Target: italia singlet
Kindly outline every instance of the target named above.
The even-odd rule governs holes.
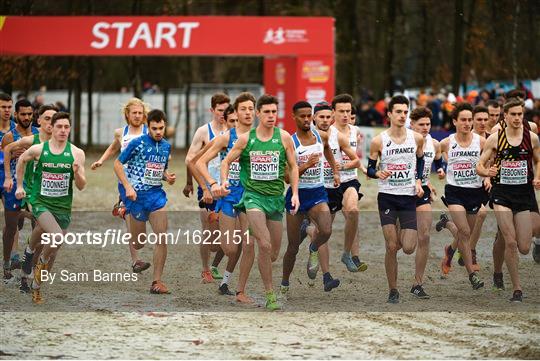
[[[342,164],[343,162],[342,154],[339,143],[338,138],[339,131],[335,127],[331,126],[328,131],[328,143],[334,157],[336,164]],[[337,188],[334,185],[333,170],[323,154],[323,162],[324,184],[325,188],[333,189]]]
[[[234,187],[242,187],[240,180],[240,171],[241,169],[239,160],[236,159],[230,163],[228,175],[228,180],[229,186]],[[222,159],[228,154],[233,147],[236,142],[238,138],[237,132],[236,128],[231,128],[229,131],[229,139],[226,151],[222,156]]]
[[[13,187],[16,187],[16,167],[18,159],[19,158],[12,158],[10,162],[10,168],[13,181],[14,182]],[[23,137],[15,128],[11,130],[13,137],[13,143],[19,140]],[[32,126],[31,129],[33,135],[35,135],[39,134],[39,129],[35,127]],[[2,159],[3,157],[3,152],[2,154]]]
[[[256,192],[262,195],[273,196],[283,195],[284,189],[284,176],[286,161],[286,153],[281,138],[281,132],[279,128],[274,127],[273,136],[267,141],[262,141],[257,138],[256,127],[250,131],[246,147],[242,152],[240,156],[240,180],[246,191]]]
[[[388,134],[388,130],[381,133],[382,148],[381,153],[380,169],[393,172],[387,179],[378,179],[379,192],[396,195],[407,195],[412,196],[416,194],[415,188],[416,182],[415,177],[416,169],[415,171],[417,146],[414,136],[414,131],[406,128],[406,138],[404,142],[400,144],[395,143]]]
[[[467,147],[461,147],[457,142],[455,138],[455,134],[449,135],[448,156],[448,160],[446,178],[447,185],[450,185],[465,188],[482,188],[482,178],[477,174],[476,167],[481,155],[480,142],[480,137],[478,134],[472,133],[472,139],[471,144]]]
[[[161,190],[164,171],[167,169],[171,146],[166,140],[155,141],[147,133],[131,141],[118,158],[121,163],[126,165],[126,175],[130,184],[136,192],[143,192],[157,190]]]
[[[74,175],[73,169],[74,157],[72,153],[71,143],[67,142],[63,151],[58,154],[53,154],[51,150],[49,141],[43,142],[43,148],[35,169],[34,176],[34,185],[32,189],[34,201],[34,207],[44,207],[52,213],[56,213],[67,214],[71,213]]]
[[[12,120],[10,120],[10,124],[9,128],[10,129],[5,132],[0,131],[0,145],[1,143],[3,138],[8,132],[13,130],[16,126],[16,123]],[[0,165],[0,180],[2,184],[3,185],[5,174],[4,167]],[[4,155],[3,150],[0,150],[0,164],[2,164],[3,166],[4,160]]]
[[[311,155],[315,154],[319,156],[319,162],[315,165],[305,170],[305,171],[299,178],[298,189],[304,189],[324,187],[323,168],[323,153],[324,147],[319,134],[316,130],[311,130],[316,139],[316,143],[306,146],[302,145],[296,133],[293,134],[292,137],[294,144],[297,163],[299,167],[307,162]]]

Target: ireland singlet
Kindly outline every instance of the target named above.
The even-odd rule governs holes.
[[[49,140],[43,143],[43,148],[35,169],[34,176],[34,185],[32,190],[34,201],[34,210],[37,209],[45,208],[52,213],[67,214],[71,214],[74,170],[73,169],[74,158],[71,147],[71,143],[67,142],[63,151],[58,154],[52,154],[49,144]]]
[[[25,201],[32,204],[33,197],[32,188],[34,180],[34,174],[38,161],[35,160],[27,163],[23,181],[23,185],[27,195]],[[41,143],[39,134],[34,134],[33,141],[32,145],[40,144]]]
[[[240,179],[242,184],[246,190],[269,196],[282,196],[284,191],[284,176],[286,160],[286,154],[285,149],[282,143],[280,129],[275,126],[272,138],[264,142],[258,139],[256,133],[256,129],[252,129],[249,134],[247,145],[240,155]]]

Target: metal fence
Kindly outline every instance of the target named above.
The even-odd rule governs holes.
[[[263,86],[258,84],[193,84],[190,88],[174,89],[169,90],[167,97],[167,109],[164,109],[165,99],[164,93],[150,94],[144,94],[143,100],[149,104],[151,108],[163,109],[168,117],[169,125],[175,128],[175,135],[170,140],[175,148],[186,148],[186,132],[189,128],[189,139],[191,139],[197,128],[210,120],[210,108],[212,95],[218,92],[226,92],[231,98],[231,102],[240,93],[246,91],[253,93],[256,98],[263,94]],[[92,102],[93,125],[92,129],[93,145],[98,146],[106,146],[112,142],[114,129],[122,127],[126,124],[121,110],[124,103],[132,97],[132,93],[94,92]],[[81,106],[81,125],[79,130],[73,130],[81,132],[81,143],[87,145],[89,129],[88,124],[88,94],[83,92]],[[73,112],[73,105],[68,105],[68,90],[50,90],[43,93],[46,104],[61,101]],[[189,90],[189,102],[186,102],[186,97]],[[30,94],[29,99],[33,99],[36,94]],[[189,127],[186,122],[189,113]]]

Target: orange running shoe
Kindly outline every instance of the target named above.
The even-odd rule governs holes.
[[[214,281],[211,271],[207,270],[209,271],[204,271],[201,273],[202,281],[203,284],[213,283]]]
[[[444,256],[441,263],[441,267],[442,275],[445,276],[451,271],[451,267],[452,267],[451,263],[453,255],[453,252],[451,255],[449,251],[450,247],[451,246],[447,245],[444,250]]]
[[[210,211],[208,215],[208,219],[209,223],[217,223],[219,220],[219,214],[214,211]]]
[[[243,292],[237,292],[236,295],[236,302],[246,304],[252,304],[255,302],[252,298],[248,296]]]
[[[163,282],[160,280],[156,280],[158,281],[153,281],[150,289],[150,293],[155,294],[170,294],[170,292]]]

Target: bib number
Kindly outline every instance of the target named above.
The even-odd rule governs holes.
[[[143,180],[143,184],[153,186],[157,186],[161,185],[162,180],[165,166],[163,163],[148,162],[145,168]]]
[[[504,160],[501,162],[500,179],[500,184],[514,185],[527,184],[527,179],[528,169],[526,160],[522,160],[512,161]]]
[[[56,173],[42,172],[41,189],[40,193],[42,196],[53,197],[61,197],[69,195],[70,173]]]

